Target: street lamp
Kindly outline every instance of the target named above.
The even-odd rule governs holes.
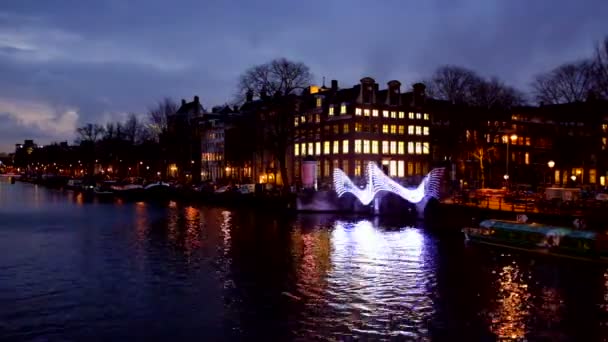
[[[509,150],[510,141],[513,141],[514,144],[518,137],[516,134],[512,134],[507,140],[506,155],[506,173],[504,177],[506,181],[507,180],[509,179],[509,161],[510,157]]]
[[[551,184],[555,183],[551,181],[553,176],[552,174],[552,170],[555,165],[555,162],[553,160],[549,160],[547,164],[550,170],[550,175],[549,179]]]

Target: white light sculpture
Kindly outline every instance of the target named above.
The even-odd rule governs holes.
[[[346,193],[350,193],[357,197],[362,204],[367,205],[371,203],[378,192],[384,191],[391,192],[398,195],[409,202],[414,203],[418,203],[422,201],[425,196],[433,197],[439,199],[439,189],[444,170],[443,168],[434,169],[424,177],[418,187],[411,189],[406,188],[402,186],[383,173],[373,161],[367,164],[366,171],[367,183],[366,187],[362,189],[356,186],[348,176],[340,169],[334,169],[333,180],[336,193],[340,197]]]

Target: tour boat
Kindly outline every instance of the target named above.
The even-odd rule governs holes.
[[[608,235],[604,232],[597,232],[564,227],[525,222],[526,220],[511,221],[490,219],[482,221],[477,227],[467,227],[462,230],[467,241],[508,248],[547,255],[593,261],[608,262]],[[574,223],[581,228],[578,219]]]
[[[116,196],[127,198],[138,198],[143,196],[144,187],[142,185],[134,184],[128,184],[124,185],[115,185],[111,186],[111,190],[113,191]]]

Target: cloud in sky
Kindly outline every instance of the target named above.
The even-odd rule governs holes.
[[[122,117],[127,112],[142,112],[166,95],[177,100],[199,95],[206,108],[232,100],[238,74],[250,66],[279,56],[301,61],[309,65],[317,78],[338,79],[342,86],[351,86],[367,74],[382,82],[397,78],[407,85],[428,75],[440,64],[457,64],[477,70],[480,74],[500,77],[508,83],[526,89],[533,75],[567,61],[590,56],[595,43],[608,33],[602,13],[608,13],[608,1],[590,0],[583,5],[567,0],[540,0],[536,1],[436,0],[417,2],[390,0],[381,2],[348,0],[293,2],[274,0],[257,2],[230,0],[185,0],[169,2],[158,0],[41,1],[31,0],[3,0],[0,5],[0,151],[11,150],[16,142],[30,137],[47,144],[51,140],[73,140],[73,129],[80,124]]]

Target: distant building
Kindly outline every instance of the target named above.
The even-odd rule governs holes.
[[[201,149],[199,123],[202,120],[205,110],[201,104],[198,96],[194,96],[193,102],[186,102],[186,100],[182,99],[181,105],[175,114],[169,115],[167,121],[167,133],[161,137],[161,144],[164,154],[164,159],[165,171],[168,175],[179,179],[183,181],[194,182],[199,182],[201,178]]]

